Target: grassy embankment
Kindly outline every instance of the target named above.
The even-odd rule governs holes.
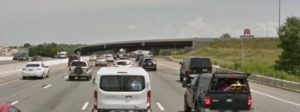
[[[275,63],[282,51],[282,49],[278,48],[279,40],[274,38],[272,39],[245,39],[244,44],[244,62],[245,63],[241,64],[241,40],[237,39],[222,40],[218,39],[214,42],[213,42],[206,46],[192,51],[184,54],[179,54],[174,56],[175,58],[180,59],[186,56],[201,56],[208,57],[212,59],[214,64],[227,68],[240,71],[254,73],[273,77],[293,81],[300,82],[300,77],[294,76],[295,75],[290,75],[285,72],[281,71],[276,71],[273,67]]]

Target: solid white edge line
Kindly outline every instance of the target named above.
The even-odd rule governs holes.
[[[297,104],[297,103],[286,100],[273,96],[262,92],[258,91],[252,89],[251,91],[265,96],[278,100],[284,102],[294,105],[300,107],[300,104]]]
[[[15,104],[19,103],[19,101],[15,101],[10,104],[12,105],[17,105]]]
[[[52,86],[52,84],[48,84],[48,85],[42,88],[46,89]]]
[[[164,107],[158,102],[156,103],[157,105],[161,111],[165,111]]]
[[[89,104],[89,102],[85,102],[82,108],[80,109],[85,110],[86,110]]]

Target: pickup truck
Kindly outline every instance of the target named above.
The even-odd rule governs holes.
[[[197,112],[213,112],[217,111],[234,112],[249,112],[253,111],[252,106],[253,101],[248,82],[247,78],[248,78],[249,74],[241,73],[204,73],[193,78],[192,82],[183,85],[187,88],[184,97],[184,112],[191,112],[192,108]]]

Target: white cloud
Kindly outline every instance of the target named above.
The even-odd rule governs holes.
[[[188,21],[187,21],[185,25],[181,27],[180,32],[178,35],[182,37],[218,37],[222,35],[224,33],[228,33],[232,35],[230,36],[237,37],[238,37],[243,34],[243,29],[248,28],[252,29],[251,30],[252,35],[253,35],[256,37],[267,37],[265,36],[272,37],[276,37],[277,35],[277,26],[275,22],[271,22],[269,21],[267,22],[251,23],[245,26],[241,25],[237,25],[233,26],[232,25],[224,26],[220,25],[218,26],[208,23],[201,17],[198,17],[192,20]],[[168,27],[169,29],[164,31],[174,31],[176,30],[172,29],[174,30],[170,30],[170,27]]]
[[[138,26],[134,25],[129,25],[126,27],[130,30],[137,30],[138,28]]]

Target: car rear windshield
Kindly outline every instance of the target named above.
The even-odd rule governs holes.
[[[88,65],[84,62],[78,61],[74,61],[76,62],[72,62],[71,66],[86,66]]]
[[[128,63],[124,61],[120,61],[122,62],[117,62],[117,65],[128,65]]]
[[[156,61],[153,59],[145,59],[145,63],[152,63]]]
[[[210,59],[206,58],[195,58],[191,59],[191,66],[194,67],[210,66],[212,66]]]
[[[215,92],[248,92],[250,91],[248,83],[246,78],[216,78],[212,79],[212,80],[210,88],[210,91]]]
[[[26,67],[40,67],[40,64],[27,64]]]
[[[117,75],[119,76],[102,76],[100,82],[100,88],[105,91],[116,91],[120,92],[137,91],[142,91],[145,87],[145,80],[143,76],[121,76]]]

